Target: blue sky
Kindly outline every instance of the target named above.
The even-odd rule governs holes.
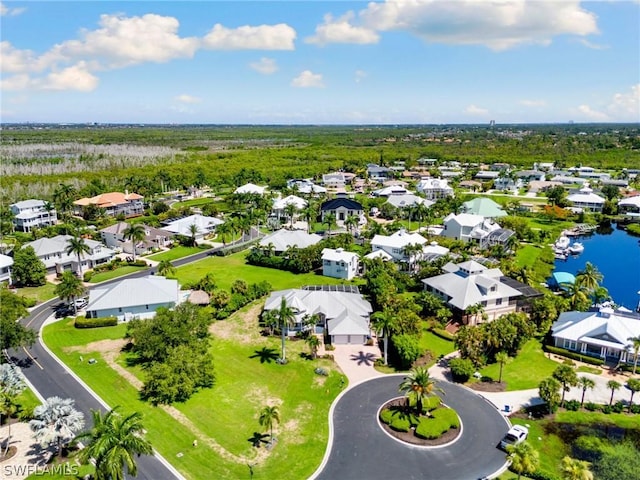
[[[401,0],[370,2],[284,1],[190,1],[1,2],[1,117],[3,122],[227,123],[258,124],[465,123],[578,122],[640,122],[640,1],[514,0]]]

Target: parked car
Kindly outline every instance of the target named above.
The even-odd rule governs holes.
[[[88,299],[86,298],[80,298],[75,300],[75,308],[77,309],[81,309],[87,306],[88,304]]]
[[[513,425],[505,435],[500,442],[500,449],[506,450],[509,445],[517,445],[523,442],[527,439],[529,431],[527,427],[520,425]]]
[[[73,307],[68,305],[60,305],[55,308],[55,318],[62,318],[72,316],[75,314]]]

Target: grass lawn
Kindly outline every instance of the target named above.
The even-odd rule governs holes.
[[[218,287],[228,289],[235,280],[241,279],[249,284],[267,280],[275,290],[300,287],[304,285],[327,284],[353,284],[353,282],[346,282],[341,280],[312,273],[304,274],[297,274],[281,270],[249,265],[245,263],[246,252],[240,252],[224,257],[212,256],[191,264],[177,268],[176,274],[171,277],[177,279],[181,285],[197,281],[211,271],[217,283]]]
[[[202,198],[197,198],[183,201],[172,204],[172,208],[177,209],[185,207],[195,207],[204,205],[216,202],[216,199],[213,197],[200,197]]]
[[[452,352],[456,349],[454,342],[442,338],[429,331],[427,326],[423,324],[423,329],[420,338],[420,349],[424,351],[430,350],[434,358],[432,365],[436,361],[438,357]]]
[[[17,397],[16,402],[20,406],[20,410],[25,411],[30,411],[41,403],[34,393],[30,388],[27,388]]]
[[[326,446],[328,431],[327,415],[330,404],[342,388],[343,377],[329,360],[308,361],[301,357],[301,353],[308,350],[303,341],[289,341],[287,347],[289,363],[283,366],[267,360],[263,364],[255,352],[263,349],[272,350],[277,357],[279,353],[279,339],[260,337],[255,319],[259,306],[259,301],[246,307],[226,320],[214,324],[212,349],[216,371],[215,387],[197,393],[188,402],[173,405],[193,426],[188,425],[175,414],[141,401],[135,388],[108,365],[99,353],[83,353],[85,359],[92,357],[99,360],[93,365],[80,361],[80,353],[69,348],[97,341],[123,338],[125,325],[84,330],[74,329],[72,321],[65,320],[48,325],[43,332],[43,339],[51,349],[110,405],[121,405],[125,411],[143,411],[145,428],[154,447],[189,479],[248,477],[247,463],[258,462],[254,469],[257,478],[299,479],[308,477],[320,463]],[[257,420],[260,409],[266,405],[279,405],[281,423],[274,428],[279,442],[270,450],[253,448],[248,440],[256,432],[264,432]],[[329,377],[318,376],[313,371],[318,365],[330,369]],[[120,353],[117,363],[125,365],[125,355]],[[193,449],[192,442],[196,436],[200,438],[198,447]]]
[[[534,230],[543,230],[550,231],[558,237],[563,230],[568,229],[576,225],[575,223],[570,221],[563,221],[559,220],[549,221],[543,219],[530,217],[521,217],[526,219],[529,227]],[[552,242],[556,240],[556,238],[551,239]]]
[[[507,390],[509,391],[538,388],[540,381],[552,375],[553,371],[558,367],[558,363],[547,358],[542,350],[540,342],[535,339],[530,339],[523,347],[517,357],[503,367],[503,381],[507,383]],[[483,376],[487,376],[492,378],[497,381],[499,377],[499,366],[497,363],[488,366],[480,370]]]
[[[526,244],[519,248],[516,253],[516,262],[519,267],[535,268],[534,267],[542,251],[542,247],[535,245]]]
[[[37,287],[24,287],[16,289],[17,294],[25,297],[35,299],[38,303],[42,303],[57,296],[54,292],[55,288],[55,284],[47,282],[45,285]]]
[[[162,252],[151,255],[145,258],[155,261],[169,260],[170,261],[181,258],[201,252],[206,250],[198,247],[176,246],[167,251]]]
[[[101,282],[122,276],[138,271],[145,269],[149,267],[143,267],[131,266],[127,265],[127,266],[120,267],[115,269],[97,273],[92,276],[89,283],[97,283]]]
[[[513,424],[527,425],[529,429],[528,441],[539,454],[539,465],[538,472],[545,474],[550,478],[560,478],[560,466],[562,458],[571,453],[570,446],[565,444],[559,436],[547,432],[545,427],[549,420],[545,420],[510,418]]]

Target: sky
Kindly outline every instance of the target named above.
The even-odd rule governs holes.
[[[19,1],[0,2],[0,116],[1,122],[281,124],[394,124],[499,123],[640,122],[640,1],[516,0],[481,0],[281,1]]]

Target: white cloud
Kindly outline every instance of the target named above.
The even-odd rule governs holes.
[[[202,99],[198,97],[189,95],[187,94],[182,94],[175,97],[174,100],[181,103],[188,104],[194,104],[201,103]]]
[[[558,2],[531,0],[498,0],[490,1],[462,0],[451,2],[436,0],[409,0],[401,2],[394,0],[388,0],[384,3],[369,3],[366,9],[358,13],[364,27],[377,31],[388,31],[393,30],[406,31],[429,42],[456,45],[483,45],[495,50],[503,50],[520,45],[530,44],[549,45],[554,37],[560,35],[571,35],[584,36],[598,33],[596,15],[581,7],[580,0],[565,0]]]
[[[608,107],[608,111],[616,120],[623,121],[629,121],[636,122],[640,121],[640,83],[633,85],[628,93],[616,93]]]
[[[7,6],[4,2],[0,2],[0,16],[15,16],[19,15],[25,11],[26,11],[26,8],[20,7],[22,8],[12,8]]]
[[[321,74],[315,74],[309,70],[305,70],[292,80],[291,86],[301,88],[324,88],[323,78]]]
[[[264,75],[270,75],[274,73],[278,70],[278,67],[275,60],[271,58],[263,57],[258,61],[248,64],[252,69]]]
[[[597,121],[608,121],[609,119],[608,114],[592,109],[589,105],[584,104],[579,106],[577,110],[582,116],[588,120]]]
[[[483,116],[489,114],[489,111],[487,109],[479,107],[473,104],[472,104],[465,108],[464,113],[471,115]]]
[[[356,83],[360,83],[361,81],[367,77],[368,73],[362,70],[356,70],[355,73],[355,81]]]
[[[0,89],[6,91],[11,91],[24,90],[29,88],[33,86],[32,81],[29,75],[24,73],[20,73],[9,77],[3,78],[0,81]]]
[[[579,43],[580,43],[588,48],[595,50],[606,50],[610,48],[608,45],[603,45],[594,43],[584,38],[578,39]]]
[[[350,23],[354,16],[352,10],[341,17],[335,20],[331,14],[325,15],[323,24],[316,26],[315,35],[305,39],[305,43],[311,43],[323,46],[327,44],[334,43],[367,44],[374,44],[378,42],[380,37],[376,31],[363,27],[355,26]]]
[[[213,28],[203,39],[202,46],[209,49],[230,50],[243,50],[247,49],[260,50],[294,50],[294,41],[296,37],[296,32],[293,28],[286,24],[251,26],[247,25],[232,29],[225,27],[220,24],[216,24]]]
[[[95,89],[98,84],[98,78],[88,71],[84,62],[65,68],[58,72],[56,71],[52,72],[43,80],[38,82],[39,88],[47,90],[75,90],[87,92]]]
[[[542,107],[547,105],[547,102],[543,100],[536,100],[524,99],[519,102],[519,104],[528,107]]]

